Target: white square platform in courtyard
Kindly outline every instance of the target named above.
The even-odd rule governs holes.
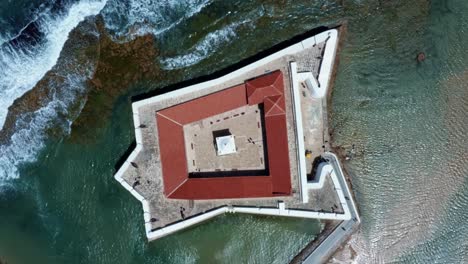
[[[227,136],[218,137],[216,138],[217,150],[217,154],[221,156],[221,155],[225,155],[229,154],[236,153],[236,150],[235,139],[233,135],[229,135]]]

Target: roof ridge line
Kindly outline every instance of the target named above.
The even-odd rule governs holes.
[[[273,104],[271,108],[270,108],[268,112],[265,113],[266,116],[268,114],[274,109],[272,108],[276,106],[282,113],[281,114],[284,114],[285,112],[285,110],[277,104],[277,103],[281,97],[281,95],[275,100],[277,101],[272,101],[274,100],[270,98],[273,96],[265,97],[265,99],[269,99]],[[275,115],[279,115],[280,114],[275,114]],[[277,96],[276,94],[275,96]]]
[[[279,113],[273,114],[268,115],[268,117],[277,116],[281,115],[285,115],[284,111],[283,113]]]
[[[168,198],[175,192],[186,182],[190,179],[188,178],[184,178],[186,179],[175,188],[173,190],[170,194],[167,195]]]
[[[175,120],[165,115],[160,113],[161,112],[157,112],[156,114],[161,116],[169,120],[169,121],[173,121],[172,122],[177,124],[182,127],[183,127],[183,125]]]

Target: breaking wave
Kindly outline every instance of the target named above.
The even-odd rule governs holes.
[[[11,38],[10,34],[9,36],[8,33],[3,33],[3,36],[0,32],[0,46],[4,45],[3,44],[8,42]]]
[[[0,187],[9,183],[5,180],[19,178],[19,165],[36,161],[38,152],[45,147],[45,142],[47,138],[47,130],[52,127],[61,129],[67,133],[73,120],[68,112],[71,105],[84,102],[77,102],[77,96],[85,94],[85,81],[91,77],[94,65],[91,61],[85,62],[72,58],[63,58],[62,50],[68,38],[70,32],[88,16],[102,15],[107,29],[117,38],[124,36],[129,40],[137,36],[150,33],[156,35],[166,31],[197,13],[210,3],[210,0],[157,1],[111,0],[82,0],[77,2],[65,1],[50,1],[38,8],[22,28],[11,31],[1,32],[0,38],[0,133],[3,128],[8,113],[8,109],[16,99],[20,97],[33,88],[51,69],[58,78],[54,80],[45,79],[50,98],[37,111],[19,114],[14,125],[15,130],[7,142],[0,145]],[[87,32],[93,34],[97,36],[97,32]]]
[[[185,54],[173,57],[165,58],[161,59],[160,61],[164,69],[169,70],[177,69],[186,67],[191,66],[207,58],[217,49],[222,45],[231,41],[237,37],[236,31],[239,26],[248,22],[250,22],[246,20],[241,22],[231,24],[221,29],[208,33],[205,37],[189,50],[189,52]]]
[[[17,126],[22,128],[18,130],[12,135],[10,144],[6,145],[0,145],[0,151],[2,155],[0,158],[0,180],[16,178],[19,176],[17,166],[25,162],[32,162],[36,161],[36,153],[44,147],[45,131],[48,127],[49,120],[57,119],[61,113],[66,112],[66,103],[59,101],[51,101],[46,106],[34,112],[21,115],[16,124]],[[69,128],[69,120],[64,127],[65,129]]]
[[[19,177],[18,166],[26,162],[33,162],[37,160],[37,154],[44,146],[47,135],[46,131],[52,127],[69,133],[70,127],[72,122],[70,116],[73,114],[68,111],[70,106],[77,103],[78,96],[82,96],[86,92],[85,85],[86,80],[90,78],[94,71],[94,63],[91,61],[85,61],[81,58],[66,58],[66,60],[52,69],[54,72],[54,78],[47,78],[45,86],[50,89],[49,96],[50,100],[37,110],[33,112],[26,112],[19,115],[15,123],[15,131],[8,144],[0,145],[0,179],[0,186],[6,182],[2,181]],[[83,108],[84,102],[80,102],[79,108]]]
[[[33,40],[39,40],[33,44],[25,42],[14,42],[15,38],[4,39],[4,43],[0,48],[0,104],[0,125],[3,127],[9,106],[19,97],[32,88],[44,77],[49,70],[53,70],[55,78],[46,78],[44,87],[46,87],[48,96],[47,102],[42,102],[42,107],[33,112],[26,112],[18,115],[14,124],[15,130],[10,139],[4,144],[0,145],[0,185],[6,184],[5,180],[19,178],[18,166],[23,163],[36,161],[38,151],[44,147],[46,136],[46,130],[52,126],[66,131],[70,130],[71,120],[66,119],[69,115],[68,109],[72,104],[76,103],[77,95],[82,95],[85,91],[85,81],[92,76],[93,68],[93,63],[72,55],[65,58],[60,56],[69,33],[82,21],[87,17],[98,14],[105,5],[105,1],[82,1],[72,5],[60,15],[44,14],[34,22],[42,37]],[[98,32],[88,32],[94,36]]]
[[[69,132],[71,121],[65,117],[69,115],[69,106],[73,104],[78,96],[85,92],[85,82],[92,74],[93,68],[89,63],[78,68],[76,72],[72,72],[58,78],[59,81],[52,79],[48,81],[47,86],[53,89],[53,100],[49,101],[46,105],[33,112],[22,113],[18,118],[15,125],[16,129],[10,140],[9,144],[4,145],[0,145],[0,153],[3,153],[0,157],[0,186],[3,180],[8,179],[19,178],[18,166],[26,162],[32,162],[36,161],[38,151],[44,147],[44,143],[47,136],[46,130],[51,127],[51,120],[54,127],[58,126],[64,131]],[[83,75],[83,71],[88,72]]]
[[[72,30],[87,17],[101,14],[107,27],[117,37],[125,35],[131,38],[144,34],[160,34],[199,12],[206,6],[210,4],[210,0],[189,0],[156,2],[127,0],[123,1],[111,0],[83,0],[72,3],[56,1],[51,2],[37,10],[25,24],[13,31],[3,32],[0,38],[0,132],[3,127],[10,107],[14,101],[36,86],[43,79],[49,96],[46,102],[41,102],[41,107],[33,112],[20,113],[14,122],[14,131],[7,141],[0,145],[0,186],[6,183],[5,179],[14,179],[19,177],[18,167],[22,164],[36,161],[38,152],[44,148],[48,130],[53,127],[68,131],[73,120],[68,111],[71,105],[84,104],[84,102],[77,102],[77,96],[85,94],[85,81],[92,76],[94,63],[79,61],[69,54],[63,58],[67,51],[62,50]],[[192,65],[204,59],[219,46],[235,38],[237,29],[243,22],[229,25],[219,30],[209,33],[186,54],[163,60],[167,68],[178,68]],[[61,81],[44,79],[47,73],[52,70]],[[88,32],[97,36],[97,32]]]
[[[19,43],[3,38],[4,43],[0,48],[0,70],[2,73],[0,76],[0,128],[3,127],[9,106],[13,103],[15,99],[21,96],[26,92],[34,87],[39,80],[55,65],[60,55],[63,46],[68,38],[68,33],[87,17],[98,14],[105,4],[105,1],[83,1],[70,6],[70,7],[64,15],[58,16],[48,13],[44,13],[36,20],[31,22],[34,26],[35,35],[41,34],[44,37],[33,41],[39,41],[38,45],[27,45],[31,43]]]
[[[163,0],[159,1],[153,0],[113,0],[108,2],[102,13],[106,27],[112,34],[114,41],[128,41],[133,39],[138,36],[149,34],[158,35],[170,29],[179,24],[186,19],[191,17],[198,13],[205,7],[210,4],[210,0]]]

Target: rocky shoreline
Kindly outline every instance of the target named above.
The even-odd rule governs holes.
[[[350,150],[346,149],[344,146],[334,145],[334,133],[337,132],[332,129],[329,132],[330,141],[329,143],[329,147],[333,153],[335,153],[339,160],[342,165],[342,169],[348,185],[351,191],[351,195],[353,196],[353,200],[357,201],[349,171],[347,169],[346,164],[349,157],[351,151],[354,151],[354,147]],[[353,246],[350,242],[360,230],[359,228],[355,233],[351,234],[346,240],[330,257],[326,263],[334,263],[335,259],[339,259],[344,262],[353,262],[357,257],[356,251]],[[329,115],[329,119],[333,112],[332,109],[332,94],[336,77],[338,71],[338,67],[340,63],[340,57],[336,55],[336,58],[327,97],[327,111]],[[337,47],[337,54],[339,54],[345,42],[345,38],[347,34],[347,21],[344,21],[340,27],[339,31],[340,33],[339,43]],[[357,209],[359,212],[359,207]]]
[[[67,97],[68,87],[66,81],[68,72],[74,72],[86,78],[84,90],[76,93],[76,97],[66,110],[58,113],[61,120],[49,120],[45,133],[51,136],[62,136],[68,133],[68,127],[63,127],[60,122],[65,123],[72,122],[71,133],[72,139],[81,141],[85,138],[95,138],[96,136],[90,134],[93,128],[101,127],[107,121],[116,98],[127,90],[130,85],[143,80],[155,81],[161,79],[161,71],[156,61],[159,51],[156,47],[152,35],[138,37],[127,43],[114,43],[104,28],[103,19],[99,16],[95,18],[88,18],[71,31],[68,39],[63,48],[56,65],[30,90],[15,100],[9,108],[3,129],[0,132],[0,143],[8,144],[14,132],[24,127],[26,124],[18,124],[17,119],[45,107],[59,96]],[[92,70],[91,74],[87,71]]]
[[[28,113],[32,113],[45,107],[53,100],[55,96],[66,96],[65,85],[67,72],[71,72],[85,75],[87,70],[88,64],[93,62],[94,59],[84,50],[82,46],[89,46],[95,43],[98,39],[91,33],[95,28],[95,22],[91,19],[87,19],[71,32],[69,39],[65,44],[56,65],[30,90],[15,100],[13,104],[9,107],[7,116],[2,130],[0,130],[0,143],[4,144],[8,144],[14,132],[25,127],[18,124],[17,120]],[[69,116],[77,115],[78,105],[69,105]],[[69,41],[76,39],[80,41]],[[48,127],[53,128],[53,124]]]
[[[94,129],[98,128],[107,122],[111,113],[116,98],[124,93],[133,84],[143,81],[157,81],[162,79],[161,68],[155,63],[160,51],[155,47],[154,38],[150,35],[138,37],[129,42],[123,43],[119,43],[113,42],[105,29],[100,19],[97,24],[100,35],[99,41],[97,44],[99,55],[96,68],[92,78],[88,80],[87,85],[89,90],[86,96],[86,102],[78,118],[73,122],[72,129],[72,140],[77,140],[83,143],[83,139],[87,139],[96,137]]]

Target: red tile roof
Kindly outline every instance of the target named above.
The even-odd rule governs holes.
[[[242,198],[286,196],[291,194],[291,183],[284,94],[284,83],[281,71],[276,71],[269,74],[248,81],[244,84],[233,87],[164,109],[156,113],[164,189],[166,197],[176,199],[209,199]],[[214,115],[238,108],[247,104],[251,105],[264,103],[267,158],[268,156],[268,175],[262,176],[241,176],[198,178],[189,178],[185,149],[183,130],[183,125],[197,121]]]
[[[284,100],[281,100],[283,96],[274,96],[270,97],[266,97],[264,100],[264,108],[265,116],[278,115],[280,115],[285,114],[284,107]]]
[[[254,105],[258,104],[263,103],[265,97],[278,96],[283,97],[284,90],[283,83],[283,76],[281,71],[276,71],[269,74],[246,82],[246,86],[248,101],[249,105]]]
[[[246,92],[245,85],[243,84],[218,92],[214,93],[171,107],[162,110],[157,113],[159,115],[165,116],[177,123],[184,125],[190,123],[215,115],[243,106],[247,104]]]

